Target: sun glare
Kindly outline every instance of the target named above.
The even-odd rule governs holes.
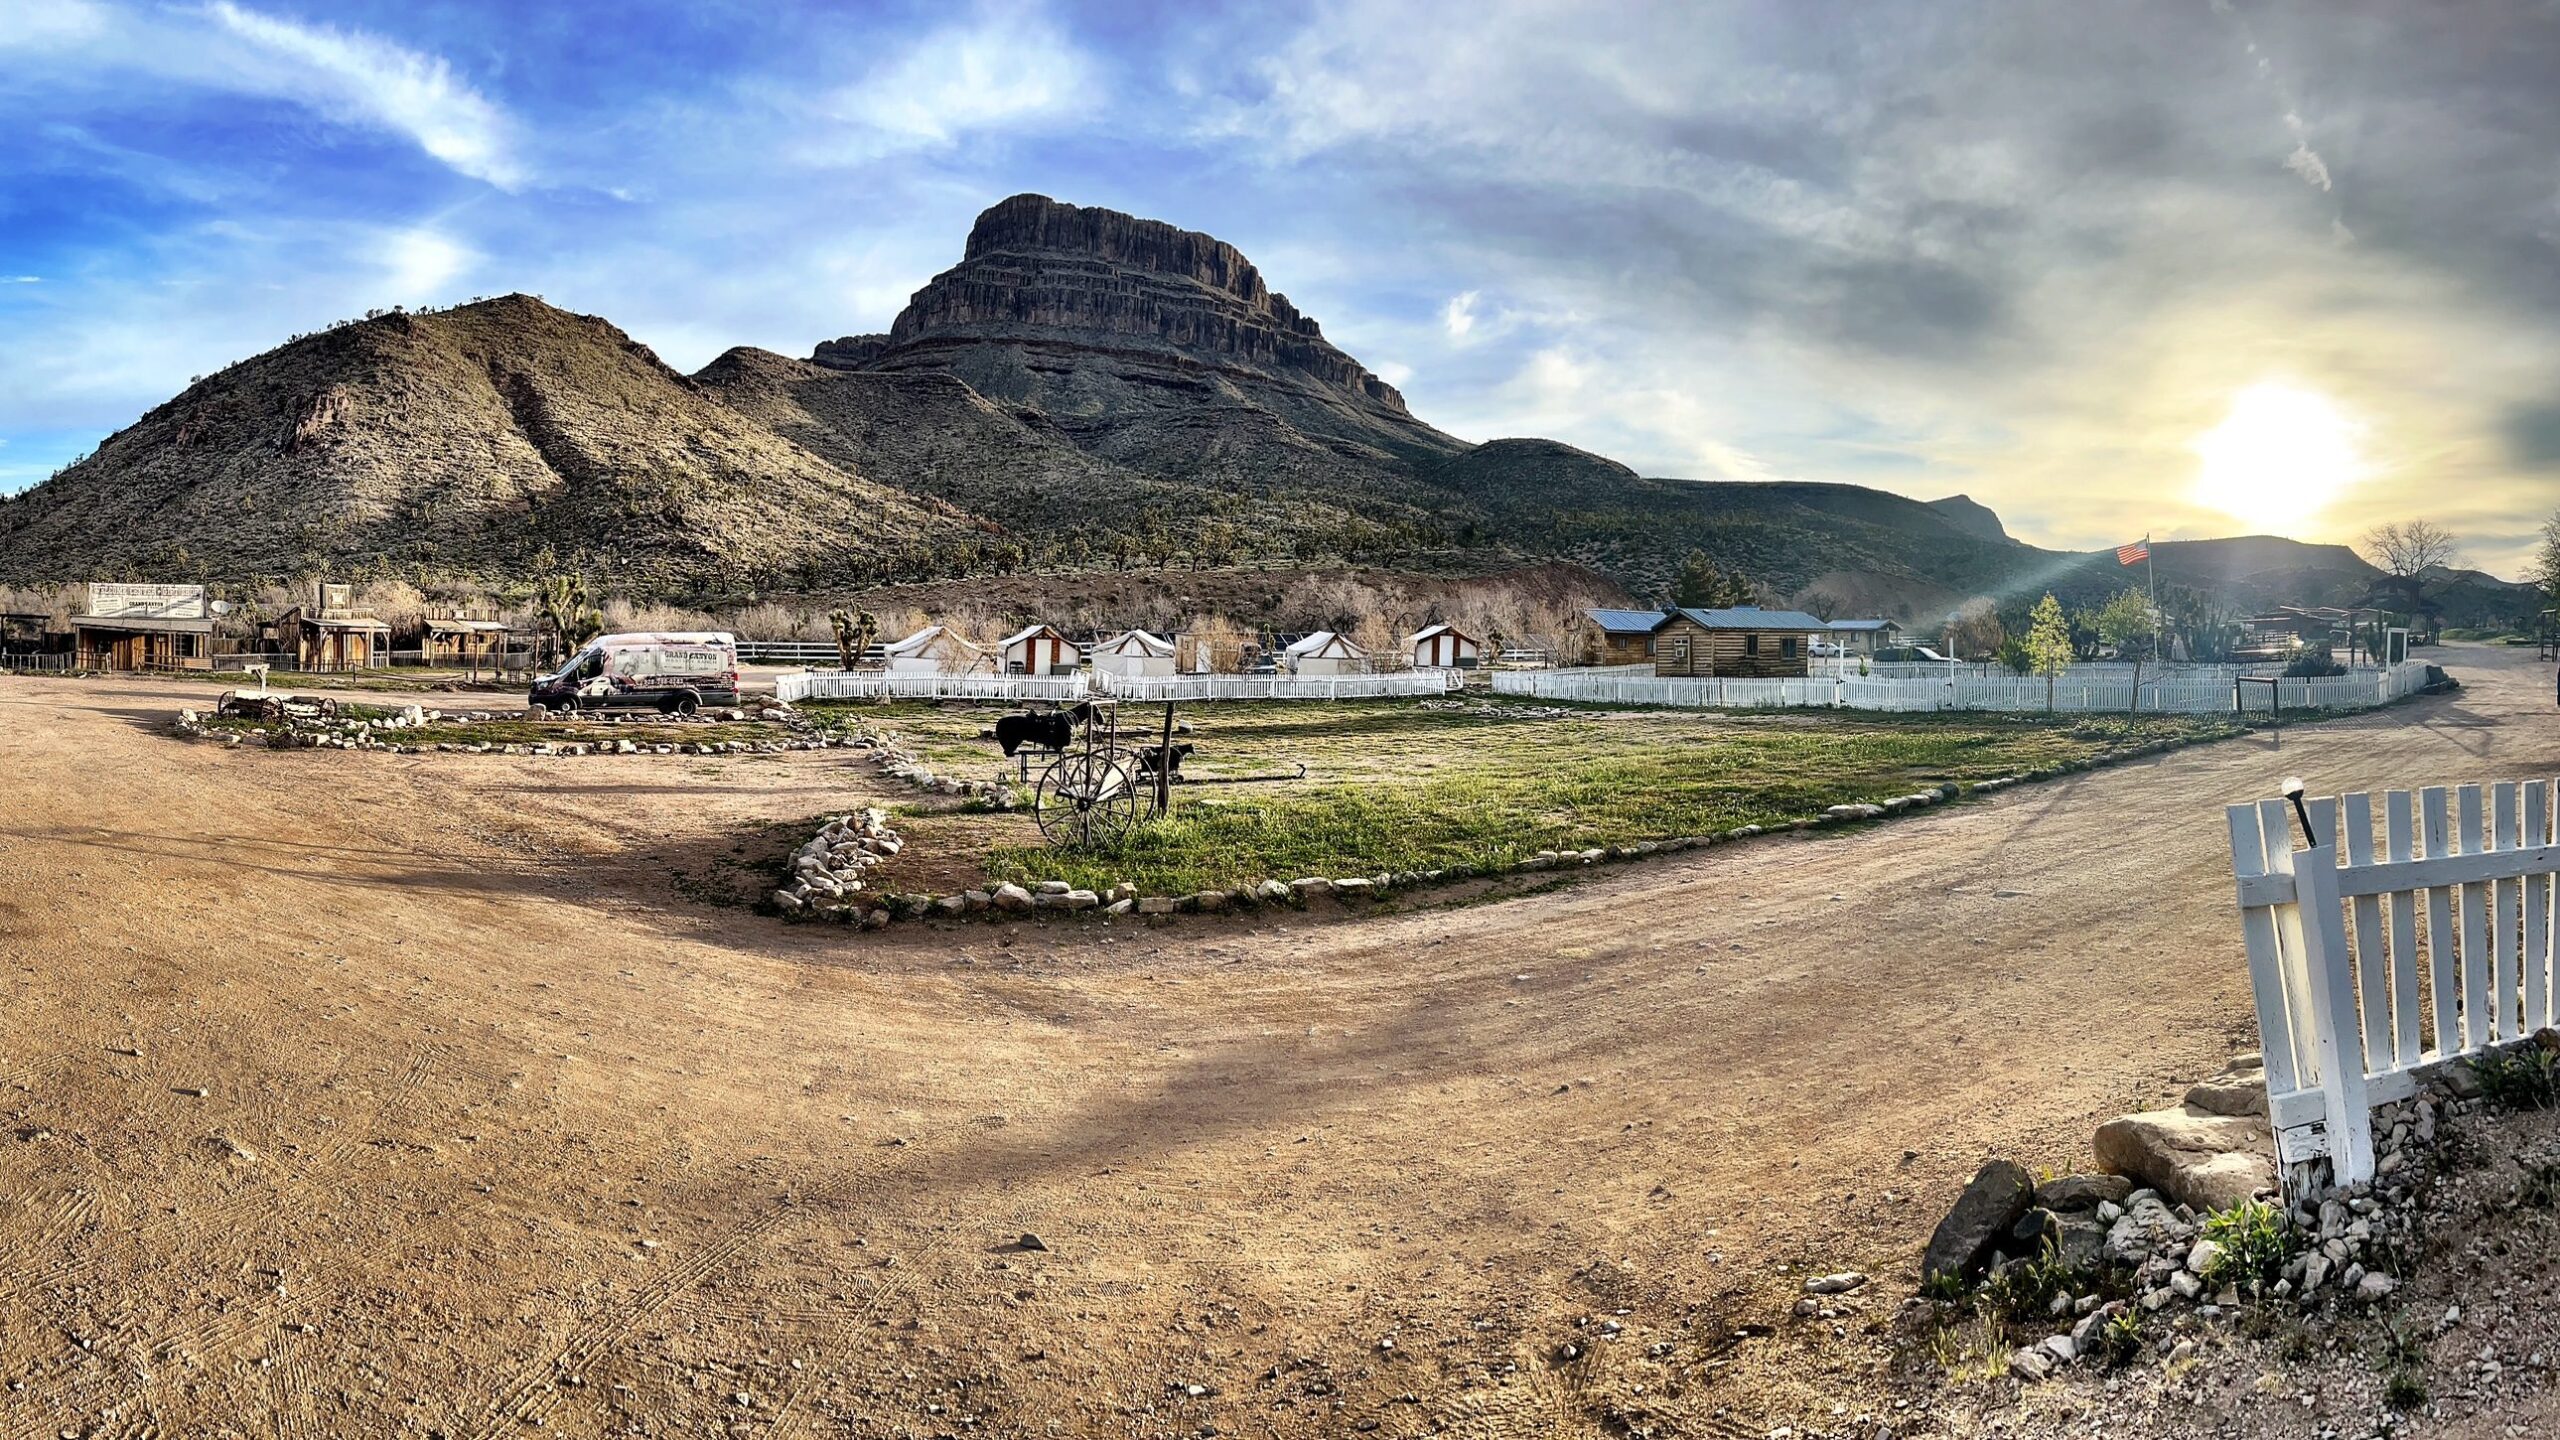
[[[2192,498],[2256,528],[2281,532],[2309,520],[2360,477],[2363,467],[2355,446],[2363,427],[2322,394],[2271,381],[2253,385],[2235,395],[2224,421],[2192,442],[2201,462]]]

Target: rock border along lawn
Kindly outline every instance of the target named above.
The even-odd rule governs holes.
[[[1127,883],[1099,892],[1052,880],[943,893],[864,892],[856,876],[827,872],[843,894],[820,893],[829,903],[812,905],[800,867],[815,846],[831,853],[854,819],[828,816],[815,839],[793,855],[794,875],[769,898],[787,918],[833,918],[878,930],[894,920],[1055,911],[1158,917],[1304,903],[1327,896],[1364,900],[1437,885],[1620,862],[1779,834],[1882,820],[1971,796],[2146,758],[2209,740],[2159,740],[1966,785],[1953,783],[1880,800],[1831,806],[1822,813],[1775,826],[1747,825],[1716,833],[1572,851],[1541,851],[1510,866],[1476,866],[1346,877],[1263,878],[1234,887],[1175,896],[1143,894]],[[890,732],[865,729],[846,743],[873,750],[883,773],[929,792],[979,796],[996,809],[1013,809],[1020,803],[1010,784],[957,780],[937,774]]]

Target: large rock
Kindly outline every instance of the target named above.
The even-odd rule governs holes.
[[[2263,1116],[2267,1115],[2267,1097],[2263,1070],[2235,1070],[2192,1085],[2184,1097],[2185,1107],[2210,1114],[2230,1117]]]
[[[1938,1225],[1923,1255],[1922,1270],[1924,1281],[1949,1272],[1968,1280],[1980,1275],[2030,1207],[2034,1189],[2033,1179],[2023,1167],[2008,1160],[1994,1160],[1983,1166]]]
[[[2191,1107],[2124,1115],[2099,1127],[2093,1145],[2101,1168],[2134,1178],[2195,1210],[2224,1210],[2277,1187],[2276,1155],[2271,1128],[2264,1117],[2218,1115]]]
[[[2064,1177],[2038,1184],[2035,1194],[2035,1203],[2057,1212],[2093,1210],[2102,1203],[2124,1204],[2133,1189],[2132,1181],[2121,1175],[2102,1174]]]

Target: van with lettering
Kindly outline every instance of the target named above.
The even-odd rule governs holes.
[[[527,710],[536,715],[585,711],[646,710],[689,715],[706,708],[730,708],[739,704],[739,675],[735,638],[729,631],[607,634],[590,641],[557,671],[534,680],[528,692]]]

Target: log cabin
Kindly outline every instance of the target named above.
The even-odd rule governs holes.
[[[1827,623],[1800,611],[1765,610],[1753,605],[1713,609],[1685,608],[1664,613],[1652,634],[1653,661],[1657,675],[1685,677],[1787,678],[1809,676],[1812,641],[1829,633]]]

